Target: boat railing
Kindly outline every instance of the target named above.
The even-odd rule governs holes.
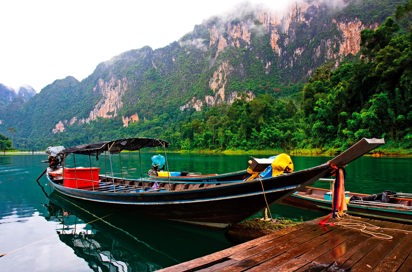
[[[403,204],[391,203],[382,202],[376,201],[371,201],[357,200],[353,200],[349,203],[353,204],[364,205],[376,206],[383,207],[400,208],[410,210],[412,210],[412,206],[407,206]]]
[[[336,180],[333,178],[319,178],[318,181],[325,182],[333,182]]]
[[[401,198],[412,200],[412,193],[408,193],[398,192],[394,195],[396,196],[394,197]]]

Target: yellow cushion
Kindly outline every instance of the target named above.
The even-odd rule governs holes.
[[[284,153],[280,153],[282,154],[277,155],[273,161],[271,165],[272,165],[272,177],[277,176],[284,173],[285,172],[293,172],[294,170],[294,166],[292,161],[289,155],[288,155]]]

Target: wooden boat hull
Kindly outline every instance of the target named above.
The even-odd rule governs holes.
[[[378,146],[384,143],[383,139],[363,139],[325,164],[292,173],[285,173],[274,177],[262,178],[256,178],[250,181],[244,181],[244,171],[225,174],[204,179],[197,177],[193,180],[185,179],[181,181],[168,179],[138,179],[130,180],[99,175],[99,168],[93,167],[76,167],[72,169],[64,166],[65,158],[71,154],[75,154],[93,156],[97,158],[102,153],[116,154],[124,150],[134,151],[146,147],[164,147],[169,144],[162,140],[146,138],[128,138],[83,145],[65,149],[57,148],[48,148],[50,170],[48,176],[51,187],[59,193],[72,198],[109,207],[120,208],[143,215],[147,215],[163,219],[183,221],[190,223],[206,225],[216,227],[224,227],[230,224],[239,222],[268,206],[268,205],[285,197],[297,190],[302,186],[311,184],[320,178],[327,176],[333,171],[340,167],[345,167],[347,164]]]
[[[56,183],[49,178],[50,185],[58,192],[64,195],[80,200],[128,209],[137,213],[164,219],[181,221],[215,227],[225,227],[230,224],[239,222],[245,219],[264,208],[268,204],[275,202],[297,190],[299,186],[312,183],[330,173],[330,167],[327,163],[316,167],[275,177],[247,182],[242,181],[208,187],[178,191],[130,192],[116,192],[70,188]]]
[[[353,215],[364,217],[393,221],[412,224],[412,199],[394,199],[394,203],[384,203],[378,202],[374,203],[370,202],[347,203],[348,208],[346,213]],[[321,197],[330,190],[311,187],[307,187],[305,190],[296,192],[290,195],[286,198],[282,199],[282,203],[289,205],[306,209],[325,211],[332,211],[332,201]],[[347,193],[347,197],[349,198],[354,195],[359,196],[366,196],[365,194],[351,193]]]

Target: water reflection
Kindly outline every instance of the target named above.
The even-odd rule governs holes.
[[[189,260],[226,248],[231,245],[226,238],[224,233],[176,223],[146,219],[136,215],[96,209],[92,206],[75,203],[78,207],[53,195],[49,200],[50,189],[44,177],[35,182],[46,166],[40,162],[48,157],[44,155],[14,156],[6,156],[0,155],[0,256],[0,271],[109,271],[109,269],[120,271],[148,271]],[[346,169],[347,176],[345,183],[346,190],[355,192],[374,193],[389,190],[401,192],[411,192],[412,171],[410,167],[412,159],[362,157],[349,165]],[[220,173],[244,169],[249,156],[202,155],[182,154],[168,154],[171,170],[180,169],[191,171]],[[277,216],[308,220],[309,211],[292,208],[275,203],[271,208],[272,215]],[[145,174],[150,167],[152,154],[143,154],[142,171],[138,170],[140,165],[131,165],[137,155],[132,153],[115,162],[130,168],[138,168],[131,175]],[[303,157],[293,156],[296,171],[328,161],[329,157]]]
[[[94,271],[152,271],[232,246],[225,238],[223,231],[209,230],[178,223],[155,220],[151,218],[145,218],[128,213],[107,209],[102,210],[97,207],[80,202],[76,202],[54,192],[50,196],[50,201],[47,206],[49,213],[46,220],[58,222],[56,230],[60,240],[73,249],[76,255],[85,260]]]

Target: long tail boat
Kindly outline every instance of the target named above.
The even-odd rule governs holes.
[[[368,194],[346,191],[345,196],[347,204],[347,209],[344,213],[352,215],[371,218],[391,221],[412,224],[412,194],[399,192],[385,191],[374,194]],[[332,211],[332,190],[309,186],[307,186],[280,201],[285,204],[306,209],[324,211]],[[332,183],[334,179],[323,179]]]
[[[364,138],[331,160],[317,166],[293,172],[286,172],[276,176],[249,176],[240,178],[235,174],[222,174],[226,177],[232,176],[225,180],[216,176],[205,181],[201,179],[189,181],[177,181],[169,179],[139,178],[132,179],[114,175],[100,173],[100,167],[92,166],[91,159],[98,159],[103,153],[110,157],[125,150],[134,151],[149,147],[168,147],[168,142],[159,139],[145,138],[128,138],[116,140],[82,145],[69,148],[59,147],[52,147],[47,150],[49,157],[49,166],[46,171],[50,186],[56,191],[61,194],[74,199],[113,208],[126,209],[133,212],[133,216],[146,215],[164,219],[223,228],[246,219],[269,205],[293,193],[303,186],[310,185],[320,178],[327,177],[338,168],[342,168],[352,161],[358,158],[384,143],[384,139],[368,139]],[[85,167],[66,167],[67,156],[89,156],[89,165]]]

